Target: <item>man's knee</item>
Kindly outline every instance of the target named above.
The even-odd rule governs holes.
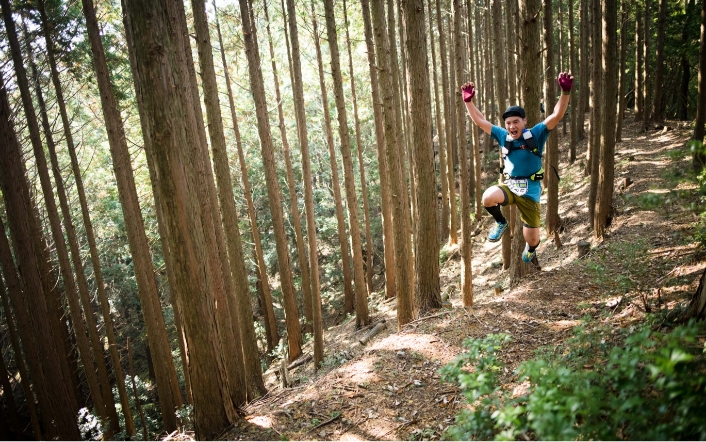
[[[482,202],[485,207],[489,207],[494,206],[498,204],[502,204],[504,201],[504,194],[502,190],[497,186],[493,186],[485,190],[482,197]]]

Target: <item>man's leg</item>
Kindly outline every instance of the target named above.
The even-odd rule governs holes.
[[[508,200],[507,194],[498,186],[492,186],[485,191],[483,195],[482,201],[485,208],[493,217],[496,222],[489,234],[488,239],[491,242],[499,241],[508,226],[508,222],[501,212],[500,205],[504,205],[507,204]]]

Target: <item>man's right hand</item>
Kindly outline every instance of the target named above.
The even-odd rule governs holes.
[[[475,86],[473,82],[468,82],[462,86],[462,95],[464,102],[471,102],[473,98],[475,95]]]

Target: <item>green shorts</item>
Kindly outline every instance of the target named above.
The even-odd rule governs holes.
[[[511,192],[507,185],[500,183],[496,185],[503,191],[505,198],[505,202],[502,206],[516,204],[520,212],[520,220],[526,227],[535,228],[540,228],[540,203],[525,197],[518,196]]]

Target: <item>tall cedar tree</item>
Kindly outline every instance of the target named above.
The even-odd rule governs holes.
[[[380,89],[377,67],[375,59],[376,55],[375,45],[373,41],[373,35],[369,4],[368,0],[361,0],[362,11],[370,77],[371,90],[377,151],[378,173],[380,181],[381,205],[383,233],[383,238],[385,273],[385,298],[390,299],[396,297],[396,284],[394,238],[392,224],[392,212],[388,170],[385,146],[386,147],[384,127],[383,106],[379,89]]]
[[[368,324],[370,320],[363,266],[362,247],[359,216],[358,211],[358,199],[356,193],[349,134],[340,62],[333,0],[324,0],[326,23],[331,60],[331,68],[333,79],[334,91],[339,127],[340,147],[344,169],[344,180],[348,210],[348,217],[351,239],[352,256],[353,258],[356,319],[356,325],[360,327]]]
[[[308,254],[303,235],[299,205],[291,159],[288,140],[284,118],[283,103],[281,97],[278,73],[271,33],[269,16],[266,1],[264,5],[268,46],[270,54],[274,86],[278,112],[278,120],[282,143],[283,152],[290,203],[291,217],[295,234],[295,240],[302,282],[302,300],[306,322],[304,332],[311,332],[313,325],[313,304],[311,292],[311,284],[309,266],[307,259]]]
[[[88,36],[91,46],[94,68],[101,97],[103,111],[118,189],[119,198],[123,211],[131,254],[135,264],[135,274],[146,326],[149,346],[154,361],[156,381],[162,412],[164,429],[176,428],[176,419],[169,410],[173,410],[180,406],[182,402],[168,340],[155,280],[151,273],[153,268],[133,176],[130,158],[121,117],[115,100],[96,19],[95,10],[91,0],[83,0],[83,8],[86,19]],[[72,157],[72,163],[77,163],[76,159]],[[79,169],[75,165],[74,174]]]
[[[448,243],[451,246],[458,244],[458,228],[456,200],[456,185],[454,165],[454,155],[456,139],[456,135],[454,130],[455,124],[455,104],[453,100],[453,96],[450,91],[455,89],[455,84],[451,85],[449,80],[448,55],[446,44],[446,36],[448,35],[444,30],[444,22],[441,10],[441,4],[442,0],[435,0],[438,32],[439,36],[439,49],[441,69],[442,89],[444,108],[445,135],[447,143],[446,150],[446,169],[447,185],[449,193],[450,213],[449,212],[450,224],[450,229]]]
[[[291,68],[296,122],[299,143],[301,154],[302,170],[308,243],[310,255],[309,259],[312,290],[312,300],[320,299],[320,289],[318,263],[318,251],[316,233],[316,226],[314,210],[313,185],[311,170],[311,164],[309,148],[308,131],[306,125],[306,115],[304,99],[298,30],[296,19],[295,4],[294,0],[287,0],[287,23],[289,27],[289,35],[291,39]],[[288,29],[285,24],[285,34]],[[284,15],[284,2],[282,7]]]
[[[519,103],[517,79],[517,64],[516,41],[516,29],[514,25],[514,17],[517,13],[516,8],[516,1],[512,0],[504,3],[505,7],[505,17],[506,21],[505,25],[507,49],[506,53],[507,55],[507,76],[509,88],[509,92],[508,101],[512,104]]]
[[[108,420],[107,412],[96,373],[91,349],[85,334],[86,332],[81,314],[76,284],[69,259],[67,247],[60,223],[52,186],[36,114],[23,61],[19,42],[15,26],[11,14],[10,2],[2,1],[2,8],[7,36],[10,46],[16,76],[28,125],[37,170],[49,220],[51,234],[55,244],[61,274],[70,308],[69,310],[81,361],[84,367],[90,393],[97,412],[103,419]],[[59,299],[54,292],[49,301],[55,303],[52,307],[57,314],[60,310]],[[53,326],[59,331],[63,326],[56,317]]]
[[[95,280],[106,332],[111,357],[126,427],[125,431],[128,436],[132,436],[136,433],[125,385],[124,376],[118,351],[113,322],[102,273],[102,269],[96,244],[95,236],[90,216],[82,178],[76,153],[74,141],[56,61],[52,34],[53,26],[47,15],[44,1],[40,0],[37,4],[39,9],[46,46],[47,57],[51,71],[51,76],[59,109],[66,142],[70,156],[72,169],[80,204]],[[92,336],[94,347],[100,348],[99,343],[95,342],[95,336]],[[103,393],[113,395],[109,389]],[[67,226],[67,231],[72,230],[73,226]]]
[[[616,132],[615,139],[616,143],[621,141],[622,137],[622,129],[626,104],[626,69],[627,65],[626,60],[627,48],[628,20],[631,4],[627,1],[622,1],[620,6],[621,10],[620,17],[620,46],[619,59],[620,59],[618,91],[618,112],[616,120]]]
[[[254,247],[255,258],[257,265],[258,276],[260,283],[261,303],[265,326],[268,353],[272,352],[279,341],[279,337],[273,309],[271,293],[258,225],[246,166],[241,137],[232,90],[229,72],[217,13],[214,0],[214,14],[216,18],[216,28],[219,41],[220,51],[229,103],[233,128],[239,160],[241,175]]]
[[[602,29],[600,0],[591,0],[591,31],[592,54],[591,77],[591,103],[590,126],[585,175],[590,176],[590,183],[588,205],[589,223],[594,229],[595,207],[597,196],[600,147],[600,136],[602,116],[604,107],[600,104],[604,101],[602,83],[602,69],[600,61],[602,57]]]
[[[473,167],[471,171],[471,197],[475,197],[475,219],[480,220],[484,211],[482,203],[482,177],[480,151],[479,128],[474,124],[470,124],[470,129]],[[477,64],[475,60],[473,48],[474,46],[474,36],[473,25],[471,17],[471,0],[466,0],[466,19],[468,39],[467,47],[468,47],[470,69],[469,70],[469,78],[475,78],[477,70]]]
[[[441,184],[441,192],[442,196],[441,203],[440,228],[440,239],[445,242],[449,235],[449,190],[446,170],[446,147],[445,132],[442,127],[441,101],[439,93],[436,52],[434,40],[434,30],[433,25],[434,21],[434,17],[432,9],[432,0],[428,4],[430,46],[431,52],[431,60],[434,89],[435,117],[436,131],[439,160],[439,172]]]
[[[278,260],[278,268],[281,280],[285,309],[289,356],[289,360],[293,361],[301,355],[302,339],[289,259],[289,254],[285,232],[280,192],[275,164],[273,143],[271,137],[270,123],[267,114],[267,105],[256,33],[256,29],[249,16],[249,6],[246,0],[240,0],[241,16],[249,73],[251,91],[255,103],[262,157],[265,171],[269,205],[271,213]]]
[[[537,60],[540,56],[540,46],[541,38],[538,18],[542,3],[538,0],[520,0],[519,5],[520,35],[519,41],[520,45],[519,55],[521,60],[521,77],[523,104],[526,114],[528,125],[532,126],[540,122],[540,100],[541,92],[540,73],[541,67]],[[521,255],[525,246],[525,242],[522,231],[522,224],[519,220],[519,210],[517,212],[512,242],[512,251],[510,273],[512,283],[516,283],[528,272],[528,265],[522,262]]]
[[[76,280],[72,281],[73,289],[67,292],[67,298],[71,320],[82,363],[83,363],[90,391],[98,412],[103,413],[109,422],[109,426],[106,430],[106,437],[112,437],[113,433],[118,432],[120,428],[116,411],[104,356],[102,352],[103,346],[97,332],[92,306],[89,296],[87,283],[80,255],[75,229],[71,218],[71,214],[56,153],[56,148],[43,94],[40,86],[39,75],[34,61],[30,55],[29,62],[34,82],[39,113],[56,186],[56,193],[59,199],[64,225],[64,229],[68,242],[72,262],[75,269]],[[66,241],[62,244],[56,246],[60,256],[66,252]],[[38,164],[44,163],[45,167],[49,167],[44,157]],[[31,52],[31,47],[28,42],[27,47]],[[90,336],[90,340],[86,337],[86,333]]]
[[[325,125],[326,139],[326,144],[328,148],[331,173],[331,186],[333,191],[339,243],[341,248],[341,259],[343,267],[344,285],[344,310],[346,314],[353,313],[355,306],[355,293],[353,289],[352,272],[349,252],[349,242],[346,233],[346,229],[338,168],[329,104],[328,93],[325,80],[325,74],[322,57],[318,27],[318,22],[314,8],[314,4],[312,1],[312,22],[317,59],[320,86],[322,97],[322,105]]]
[[[574,164],[576,157],[576,148],[578,141],[579,126],[583,127],[583,112],[578,112],[577,90],[580,87],[573,87],[571,93],[570,102],[573,103],[570,107],[570,116],[571,122],[570,131],[569,164]],[[569,26],[569,54],[570,70],[576,78],[578,65],[577,56],[577,51],[574,26],[574,0],[568,0]]]
[[[3,422],[2,428],[6,431],[11,430],[10,434],[6,434],[7,440],[11,439],[8,435],[12,435],[13,439],[18,440],[22,439],[22,427],[18,412],[17,404],[14,397],[14,393],[9,378],[12,374],[8,369],[4,360],[5,356],[0,351],[0,385],[3,389],[3,394],[5,401],[9,422]],[[4,285],[0,279],[0,290],[4,291]]]
[[[702,146],[704,141],[706,118],[706,2],[702,1],[701,18],[700,43],[699,54],[698,83],[698,87],[697,110],[693,138],[697,143],[692,160],[692,166],[695,172],[700,172],[706,164],[706,155]]]
[[[634,72],[635,76],[634,89],[635,100],[634,101],[634,114],[636,121],[641,119],[644,107],[643,84],[643,43],[644,36],[643,25],[643,8],[638,0],[636,0],[635,15],[635,58]]]
[[[238,319],[236,323],[239,327],[245,373],[245,382],[248,400],[255,399],[266,392],[263,379],[254,326],[252,319],[253,315],[241,238],[238,213],[235,204],[221,111],[216,75],[213,59],[213,50],[210,39],[209,26],[205,8],[205,0],[191,0],[192,7],[204,98],[209,123],[208,126],[214,165],[218,187],[218,197],[228,253],[229,270],[233,278],[235,297],[234,304]]]
[[[384,110],[383,114],[385,131],[385,141],[387,165],[387,170],[390,181],[392,213],[392,223],[394,239],[397,308],[398,328],[414,319],[413,302],[412,298],[413,288],[409,262],[412,258],[412,253],[409,244],[410,233],[405,218],[409,215],[402,196],[407,190],[403,183],[403,176],[402,163],[395,140],[397,139],[395,120],[395,109],[392,98],[393,86],[390,67],[389,46],[385,24],[384,6],[382,0],[373,0],[371,13],[375,35],[375,41],[378,70]]]
[[[461,202],[461,275],[461,286],[463,306],[473,306],[472,268],[472,255],[471,222],[470,218],[471,212],[471,205],[469,188],[471,180],[469,169],[468,147],[466,133],[466,114],[464,102],[454,95],[454,102],[458,132],[457,137],[460,183],[459,189]],[[455,62],[456,76],[458,80],[464,79],[465,57],[465,51],[463,47],[461,27],[462,17],[461,4],[460,0],[453,0],[453,9],[455,53]],[[472,159],[470,165],[472,168]]]
[[[643,126],[643,130],[647,131],[651,115],[650,97],[652,92],[651,89],[652,85],[651,78],[653,66],[651,63],[652,50],[651,41],[652,31],[650,25],[652,21],[652,4],[651,0],[644,0],[643,29],[643,86],[642,90],[643,110],[642,118]]]
[[[579,21],[579,38],[580,56],[577,74],[578,74],[579,91],[578,112],[578,128],[579,139],[584,139],[586,135],[584,127],[585,115],[588,110],[589,104],[590,77],[589,64],[591,56],[589,46],[590,35],[589,31],[590,27],[588,12],[590,0],[580,0]]]
[[[42,440],[42,432],[39,421],[35,400],[34,391],[38,387],[30,387],[30,381],[29,374],[23,353],[18,333],[16,320],[13,316],[13,311],[10,307],[10,301],[8,298],[8,291],[14,291],[18,296],[23,297],[19,283],[17,273],[12,269],[11,275],[5,278],[8,286],[6,291],[5,285],[0,277],[0,298],[2,302],[2,307],[5,314],[7,328],[15,358],[14,358],[18,373],[20,376],[20,384],[23,391],[33,433],[34,439],[38,441]],[[0,217],[0,241],[7,242],[4,224]],[[22,433],[21,431],[18,435],[18,439]],[[25,354],[30,350],[25,349]],[[0,263],[0,270],[3,268]],[[12,278],[12,283],[8,280]],[[18,312],[14,312],[16,317]],[[4,252],[0,251],[0,255]]]
[[[546,217],[545,219],[547,235],[553,236],[556,247],[561,247],[561,241],[558,230],[561,221],[558,212],[559,205],[558,188],[559,147],[557,131],[550,131],[545,147],[545,179],[544,183],[547,189]],[[554,109],[556,102],[556,91],[557,87],[555,66],[553,17],[552,0],[545,0],[543,4],[543,14],[544,28],[543,39],[545,48],[544,53],[544,105],[547,113]]]
[[[196,187],[201,186],[196,175],[202,172],[201,155],[197,150],[201,141],[198,136],[192,86],[186,59],[187,45],[183,38],[179,5],[166,4],[157,0],[147,2],[126,0],[125,9],[127,23],[126,30],[130,35],[134,47],[135,77],[146,149],[150,150],[160,180],[155,184],[162,199],[163,215],[169,240],[169,249],[174,259],[175,284],[182,295],[180,300],[182,316],[189,353],[189,374],[193,391],[194,421],[197,438],[210,439],[238,419],[229,389],[228,379],[221,361],[221,339],[214,323],[214,289],[223,290],[213,278],[218,272],[209,268],[212,263],[208,256],[203,222],[208,215],[203,213]]]
[[[351,92],[356,138],[356,147],[360,172],[361,192],[361,197],[363,201],[363,211],[365,226],[366,248],[366,281],[368,293],[373,293],[374,288],[372,279],[373,271],[373,260],[374,254],[372,234],[370,219],[370,213],[367,187],[363,156],[363,147],[358,109],[353,62],[346,1],[344,0],[343,4],[344,20],[346,36],[346,43],[349,65],[349,75],[351,83]]]
[[[691,80],[691,65],[689,59],[689,50],[692,45],[693,24],[695,16],[694,12],[695,4],[695,0],[688,0],[685,9],[686,18],[683,22],[681,44],[682,42],[681,59],[682,77],[681,82],[681,86],[679,94],[679,119],[684,120],[688,120],[689,108],[689,87]]]
[[[408,84],[408,100],[409,112],[412,117],[411,128],[415,160],[416,176],[419,181],[416,194],[418,215],[418,234],[415,239],[417,244],[415,289],[416,299],[422,312],[441,307],[439,272],[439,240],[437,214],[438,202],[433,150],[428,147],[433,146],[431,137],[432,129],[431,99],[423,0],[402,0],[405,24],[406,48],[409,57]]]
[[[17,316],[21,339],[28,361],[31,378],[36,389],[40,410],[44,418],[46,435],[55,435],[62,439],[79,440],[81,436],[77,424],[78,405],[72,387],[68,362],[61,337],[52,323],[52,306],[49,301],[52,284],[49,258],[45,245],[41,226],[30,193],[21,147],[11,122],[12,110],[8,101],[4,80],[0,79],[0,181],[17,265],[22,269],[21,280],[13,276],[18,274],[13,262],[4,227],[0,236],[0,261],[5,279],[13,278],[18,282],[14,284],[22,289],[9,291],[14,311]],[[10,17],[9,1],[2,1],[3,16]]]
[[[602,100],[604,109],[602,113],[600,145],[599,190],[596,205],[594,227],[595,238],[599,238],[603,236],[609,223],[608,219],[612,208],[614,181],[615,131],[616,116],[616,95],[608,92]],[[617,91],[617,76],[614,67],[617,61],[617,6],[615,2],[609,1],[604,1],[602,6],[603,48],[602,70],[604,91]]]
[[[665,40],[667,13],[667,0],[659,0],[659,6],[657,26],[657,38],[655,52],[656,52],[655,61],[655,68],[653,92],[653,99],[651,105],[651,121],[658,123],[663,123],[663,99],[665,62]]]

